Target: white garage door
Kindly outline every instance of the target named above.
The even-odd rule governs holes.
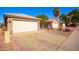
[[[13,21],[13,33],[25,32],[30,31],[34,31],[38,30],[38,22],[34,22],[22,21]]]

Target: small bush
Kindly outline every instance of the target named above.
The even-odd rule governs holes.
[[[47,28],[47,30],[53,30],[53,28]]]
[[[66,27],[65,32],[70,32],[71,30],[67,28]]]

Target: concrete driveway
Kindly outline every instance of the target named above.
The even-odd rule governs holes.
[[[46,51],[57,50],[63,43],[68,37],[70,34],[70,33],[65,32],[67,33],[63,32],[56,31],[46,30],[39,30],[41,31],[33,32],[27,32],[14,34],[12,35],[12,39],[16,41],[17,44],[14,45],[14,47],[16,50],[20,50],[25,51],[23,50],[28,51]],[[16,45],[17,45],[17,46],[16,47]],[[18,48],[17,49],[17,47],[18,47]]]

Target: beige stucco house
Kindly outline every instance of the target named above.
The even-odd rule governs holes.
[[[7,13],[5,14],[4,15],[4,19],[5,27],[7,31],[10,31],[10,33],[14,33],[25,32],[32,31],[36,31],[40,29],[40,22],[39,24],[40,19],[35,17],[30,16],[23,14],[17,14]]]
[[[53,19],[50,19],[47,21],[51,23],[50,27],[54,28],[52,29],[57,29],[64,28],[65,27],[65,23],[60,21],[60,20],[56,18],[51,18]]]

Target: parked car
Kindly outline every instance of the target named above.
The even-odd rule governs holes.
[[[74,27],[78,26],[74,23],[75,24],[70,24],[70,27]]]

